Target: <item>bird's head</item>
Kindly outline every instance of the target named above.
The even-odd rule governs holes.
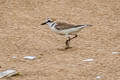
[[[44,25],[48,23],[51,23],[57,20],[53,18],[50,19],[49,17],[46,21],[41,24],[42,25]]]

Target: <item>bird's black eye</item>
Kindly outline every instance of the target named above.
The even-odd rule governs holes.
[[[53,22],[50,20],[48,20],[48,22]]]

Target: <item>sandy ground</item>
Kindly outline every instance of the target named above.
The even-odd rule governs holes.
[[[17,70],[20,74],[19,76],[15,76],[10,78],[4,78],[0,80],[97,80],[95,76],[101,76],[100,80],[120,80],[120,55],[115,55],[111,52],[120,52],[120,0],[0,0],[0,72],[9,69],[13,69]],[[50,29],[46,26],[39,25],[48,18],[55,18],[61,21],[64,21],[76,24],[91,24],[95,26],[88,28],[86,28],[77,34],[80,35],[76,39],[72,40],[71,44],[72,48],[68,50],[64,51],[57,50],[65,46],[65,42],[66,38],[65,37],[54,33],[50,31]],[[23,58],[25,56],[36,56],[36,59],[32,60],[28,60]],[[91,62],[85,62],[81,60],[88,59],[89,57],[95,60]],[[11,57],[15,56],[18,58],[14,59]]]

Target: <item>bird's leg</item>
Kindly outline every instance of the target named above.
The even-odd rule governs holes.
[[[66,46],[68,47],[64,48],[67,49],[72,48],[68,45],[70,45],[70,40],[71,40],[77,37],[77,34],[74,34],[75,36],[71,38],[70,39],[70,35],[66,41]]]
[[[77,37],[79,35],[75,34],[74,33],[75,36],[69,39],[71,39],[71,40]]]
[[[69,36],[68,39],[66,41],[66,45],[67,47],[65,49],[71,48],[69,46],[71,38]]]

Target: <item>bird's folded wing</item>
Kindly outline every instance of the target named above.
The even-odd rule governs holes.
[[[72,28],[80,27],[81,26],[85,26],[83,25],[78,25],[70,24],[63,22],[57,22],[57,23],[56,27],[55,25],[56,29],[61,30]]]

